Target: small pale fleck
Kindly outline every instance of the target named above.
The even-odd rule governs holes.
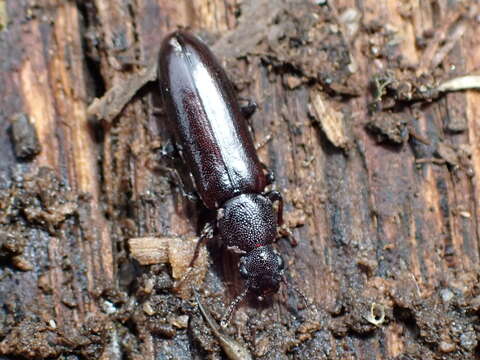
[[[329,141],[336,146],[344,149],[348,148],[350,141],[347,133],[347,129],[343,114],[339,111],[333,108],[333,107],[329,102],[325,100],[319,92],[313,91],[310,95],[311,110],[310,111],[312,116],[317,120]]]
[[[22,271],[31,271],[33,268],[33,264],[28,261],[25,257],[21,255],[17,255],[17,256],[12,257],[12,263],[14,266],[16,268]]]
[[[169,322],[175,327],[180,329],[184,329],[188,327],[189,316],[187,315],[183,315],[179,316],[171,318]]]
[[[385,320],[385,309],[383,305],[372,302],[370,312],[365,318],[367,321],[376,326],[379,326],[383,324]]]
[[[155,283],[153,279],[150,278],[145,281],[145,282],[143,290],[145,293],[146,294],[150,294],[153,290]]]
[[[441,341],[439,345],[439,350],[444,353],[449,353],[455,351],[456,347],[455,343],[447,341]]]
[[[461,335],[460,338],[460,345],[464,348],[469,351],[473,351],[477,345],[478,341],[476,337],[476,333],[473,331],[467,331]]]
[[[454,296],[454,294],[450,289],[446,288],[440,291],[440,294],[443,302],[446,303],[450,301]]]
[[[117,310],[117,309],[113,303],[109,301],[104,301],[103,306],[103,311],[107,314],[112,314],[116,312]]]
[[[455,91],[471,89],[480,89],[480,75],[466,75],[468,76],[463,76],[451,79],[445,82],[438,86],[437,90],[441,92],[451,91]]]
[[[147,315],[151,316],[155,314],[155,311],[152,306],[150,302],[146,301],[148,302],[143,303],[143,310]]]

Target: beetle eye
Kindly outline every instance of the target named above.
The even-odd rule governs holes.
[[[241,262],[239,266],[239,270],[240,274],[242,277],[242,278],[247,279],[248,277],[248,272],[243,262]]]
[[[277,255],[278,269],[280,270],[284,270],[285,265],[284,262],[283,258],[279,255]]]

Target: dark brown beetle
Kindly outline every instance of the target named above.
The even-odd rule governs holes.
[[[207,46],[194,36],[184,31],[175,31],[164,39],[159,56],[159,83],[170,128],[173,133],[176,147],[192,175],[198,193],[206,208],[217,211],[217,222],[206,225],[200,240],[211,237],[214,231],[218,232],[228,249],[240,254],[239,272],[246,282],[245,291],[232,302],[224,318],[228,318],[235,307],[250,290],[260,298],[277,292],[284,273],[284,262],[280,254],[273,249],[272,245],[277,235],[277,227],[282,225],[283,199],[278,191],[265,191],[270,178],[259,160],[243,113],[236,98],[233,88],[225,72]],[[279,202],[276,213],[272,204]]]

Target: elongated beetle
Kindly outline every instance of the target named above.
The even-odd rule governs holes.
[[[217,222],[206,224],[199,241],[212,237],[214,230],[218,232],[228,249],[240,254],[239,272],[245,280],[245,290],[231,304],[224,317],[228,319],[236,306],[250,290],[260,298],[277,292],[284,273],[284,261],[278,252],[271,247],[277,235],[277,227],[282,225],[283,200],[279,191],[265,191],[270,178],[259,160],[243,113],[238,103],[232,86],[225,72],[207,46],[194,36],[184,31],[175,31],[164,39],[159,56],[159,83],[168,120],[168,124],[172,131],[176,147],[192,175],[197,192],[206,207],[217,211]],[[274,204],[278,200],[278,208],[275,214]]]

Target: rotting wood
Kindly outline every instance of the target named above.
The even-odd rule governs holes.
[[[342,113],[327,105],[326,101],[322,97],[319,93],[312,92],[310,102],[312,105],[313,114],[330,142],[337,147],[345,149],[349,146],[350,141],[347,134],[346,125]]]
[[[203,283],[208,266],[208,258],[205,248],[200,249],[198,256],[193,266],[193,271],[188,274],[188,279],[184,279],[185,274],[186,275],[194,255],[194,251],[198,240],[196,237],[186,239],[182,239],[177,237],[145,237],[141,238],[133,238],[128,240],[131,256],[142,265],[165,264],[170,264],[173,279],[176,280],[175,291],[181,297],[187,299],[191,296],[191,292],[192,288],[200,287]]]
[[[157,62],[155,61],[142,70],[125,79],[111,88],[100,98],[95,98],[88,108],[87,113],[88,118],[94,121],[103,121],[110,122],[117,117],[126,104],[131,101],[133,96],[144,86],[149,82],[155,81],[157,77]]]
[[[242,97],[253,97],[261,106],[251,121],[257,143],[271,134],[271,140],[258,150],[263,162],[273,169],[286,197],[286,222],[301,225],[293,230],[300,243],[294,250],[281,240],[277,246],[286,255],[289,279],[318,303],[318,315],[313,316],[287,287],[266,308],[248,301],[236,313],[229,336],[236,337],[258,358],[380,359],[425,358],[469,359],[477,356],[480,207],[480,96],[476,90],[442,94],[448,80],[476,74],[479,68],[478,3],[465,7],[459,2],[338,1],[331,4],[306,0],[184,1],[136,1],[135,5],[111,0],[30,4],[26,1],[0,1],[7,9],[8,21],[0,24],[0,144],[1,148],[0,284],[1,298],[0,354],[12,358],[56,358],[74,355],[90,358],[192,358],[192,353],[219,357],[220,348],[188,303],[174,295],[170,266],[158,264],[136,269],[128,256],[127,239],[145,237],[149,234],[194,237],[203,211],[181,197],[165,176],[156,174],[147,166],[152,157],[150,143],[167,141],[165,126],[156,113],[158,99],[151,84],[129,94],[116,108],[103,135],[95,123],[87,122],[87,106],[106,89],[117,89],[152,60],[163,36],[178,25],[189,26],[208,41],[226,65]],[[216,246],[211,244],[211,261],[202,290],[202,298],[217,318],[241,287],[240,280]],[[27,113],[34,121],[43,151],[29,163],[18,163],[7,135],[8,119],[15,113]],[[347,125],[350,148],[345,152],[330,144],[332,137],[310,120],[311,96],[319,92],[334,109],[342,109],[342,119]],[[372,119],[393,119],[388,131],[400,125],[411,136],[380,144],[364,127]],[[389,80],[378,99],[370,88],[377,79]],[[54,169],[54,175],[39,171],[42,165]],[[73,209],[54,200],[77,203]]]

